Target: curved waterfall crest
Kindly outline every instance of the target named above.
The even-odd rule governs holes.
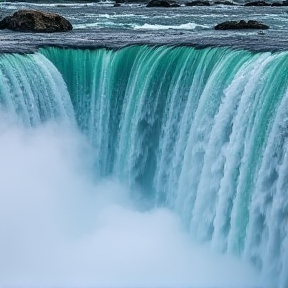
[[[74,121],[74,113],[69,94],[65,83],[61,75],[54,65],[45,57],[39,53],[25,55],[13,54],[0,54],[0,104],[2,109],[19,116],[26,125],[34,126],[50,119],[59,118]]]
[[[101,177],[112,175],[133,187],[137,187],[152,205],[169,207],[177,212],[195,239],[201,242],[209,242],[215,250],[238,255],[252,262],[267,275],[272,275],[278,279],[280,287],[286,287],[288,283],[288,197],[288,52],[274,53],[253,53],[248,51],[223,48],[157,47],[134,46],[115,51],[105,49],[89,50],[80,50],[53,48],[44,48],[32,55],[0,55],[0,106],[19,115],[24,122],[33,126],[54,117],[76,118],[79,127],[94,146],[95,170]]]

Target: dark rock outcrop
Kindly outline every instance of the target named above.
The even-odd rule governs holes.
[[[150,0],[146,6],[147,7],[171,7],[171,5],[168,1],[164,0],[151,0],[151,2]]]
[[[219,1],[215,1],[214,4],[219,5],[231,5],[229,6],[238,5],[236,3],[229,1],[221,0]]]
[[[254,2],[249,2],[244,4],[244,6],[270,6],[272,5],[264,1],[252,1]]]
[[[209,6],[211,5],[209,1],[195,0],[196,1],[186,2],[185,5],[188,6]]]
[[[226,30],[243,29],[267,29],[270,27],[266,25],[254,20],[250,20],[248,21],[240,20],[239,22],[235,21],[227,21],[219,24],[215,26],[215,30]]]
[[[54,13],[46,12],[35,10],[20,10],[16,12],[12,16],[8,16],[4,18],[4,19],[0,21],[0,29],[8,29],[16,31],[29,32],[65,32],[73,29],[72,25],[68,20],[63,17],[59,15]]]
[[[243,5],[246,6],[268,6],[277,7],[284,6],[288,6],[288,0],[281,2],[274,2],[271,4],[263,1],[249,2]]]

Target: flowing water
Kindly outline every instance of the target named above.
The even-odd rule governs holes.
[[[106,2],[74,3],[56,3],[52,4],[13,2],[4,2],[0,10],[0,18],[9,15],[18,9],[33,9],[44,10],[59,13],[67,18],[73,25],[74,29],[63,37],[61,33],[46,34],[40,33],[17,33],[9,31],[0,30],[1,43],[0,52],[15,52],[24,53],[36,51],[38,47],[53,46],[79,48],[122,48],[128,45],[181,45],[197,47],[230,47],[240,49],[248,49],[252,51],[285,51],[288,47],[288,42],[287,38],[288,28],[287,22],[288,12],[287,6],[279,7],[254,7],[215,5],[207,7],[188,7],[184,6],[169,9],[157,8],[146,8],[143,3],[130,3],[124,4],[120,7],[113,7],[114,2]],[[224,21],[231,20],[257,20],[270,26],[269,30],[253,30],[227,31],[214,30],[214,26]]]
[[[288,71],[288,53],[285,44],[276,49],[263,49],[263,44],[255,45],[253,51],[241,49],[239,39],[229,47],[204,47],[134,45],[119,49],[124,45],[109,40],[110,35],[105,29],[104,46],[116,45],[118,49],[75,49],[75,40],[64,40],[69,48],[44,47],[38,43],[43,36],[25,34],[32,42],[23,44],[22,52],[40,49],[32,54],[10,53],[17,50],[12,38],[21,39],[16,32],[3,32],[4,49],[0,56],[0,236],[0,283],[5,287],[112,287],[158,286],[213,287],[288,287]],[[136,37],[139,30],[166,29],[178,36],[193,31],[206,38],[211,22],[183,20],[167,25],[165,15],[155,24],[137,15],[133,5],[126,28],[136,30]],[[93,42],[94,20],[81,23],[78,15],[75,24],[76,32],[68,37],[90,35],[82,41]],[[101,17],[111,19],[105,25],[124,23],[121,14],[106,14],[105,6]],[[275,34],[286,32],[280,16],[274,21],[265,14],[260,15],[283,27]],[[6,11],[16,6],[29,4],[6,4]],[[71,10],[81,6],[64,4]],[[60,44],[57,34],[53,43]],[[56,4],[51,9],[61,9]],[[254,32],[246,32],[249,38]],[[279,9],[275,13],[282,15]]]

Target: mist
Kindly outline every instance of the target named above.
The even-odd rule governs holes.
[[[122,183],[112,178],[100,180],[93,168],[93,149],[77,129],[66,124],[49,123],[37,128],[27,128],[14,121],[1,117],[0,126],[0,287],[176,287],[268,287],[271,283],[264,282],[259,273],[247,264],[230,256],[221,256],[210,251],[208,247],[198,245],[192,241],[191,237],[184,229],[178,217],[172,211],[162,208],[157,208],[147,211],[139,208],[139,203],[134,203],[130,196],[138,191],[131,191]]]

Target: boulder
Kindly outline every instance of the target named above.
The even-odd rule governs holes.
[[[59,15],[54,13],[46,12],[35,10],[20,10],[16,12],[11,16],[4,17],[4,19],[0,21],[0,29],[8,29],[16,31],[29,32],[63,32],[68,31],[73,29],[71,23],[63,17]]]
[[[185,5],[188,6],[209,6],[211,5],[209,1],[195,0],[196,1],[186,2]]]
[[[218,1],[215,1],[214,4],[219,5],[228,5],[232,6],[233,5],[238,5],[236,3],[229,1],[222,0]]]
[[[244,6],[270,6],[272,5],[264,1],[255,1],[253,2],[249,2],[244,4]]]
[[[164,0],[151,0],[151,2],[150,0],[146,6],[147,7],[171,7],[171,5],[168,1]]]
[[[267,29],[270,27],[266,25],[254,20],[245,21],[243,20],[238,21],[240,22],[234,21],[227,21],[219,24],[215,26],[215,30],[225,30],[242,29]]]
[[[270,5],[273,7],[278,6],[282,6],[282,3],[278,2],[274,2]]]

